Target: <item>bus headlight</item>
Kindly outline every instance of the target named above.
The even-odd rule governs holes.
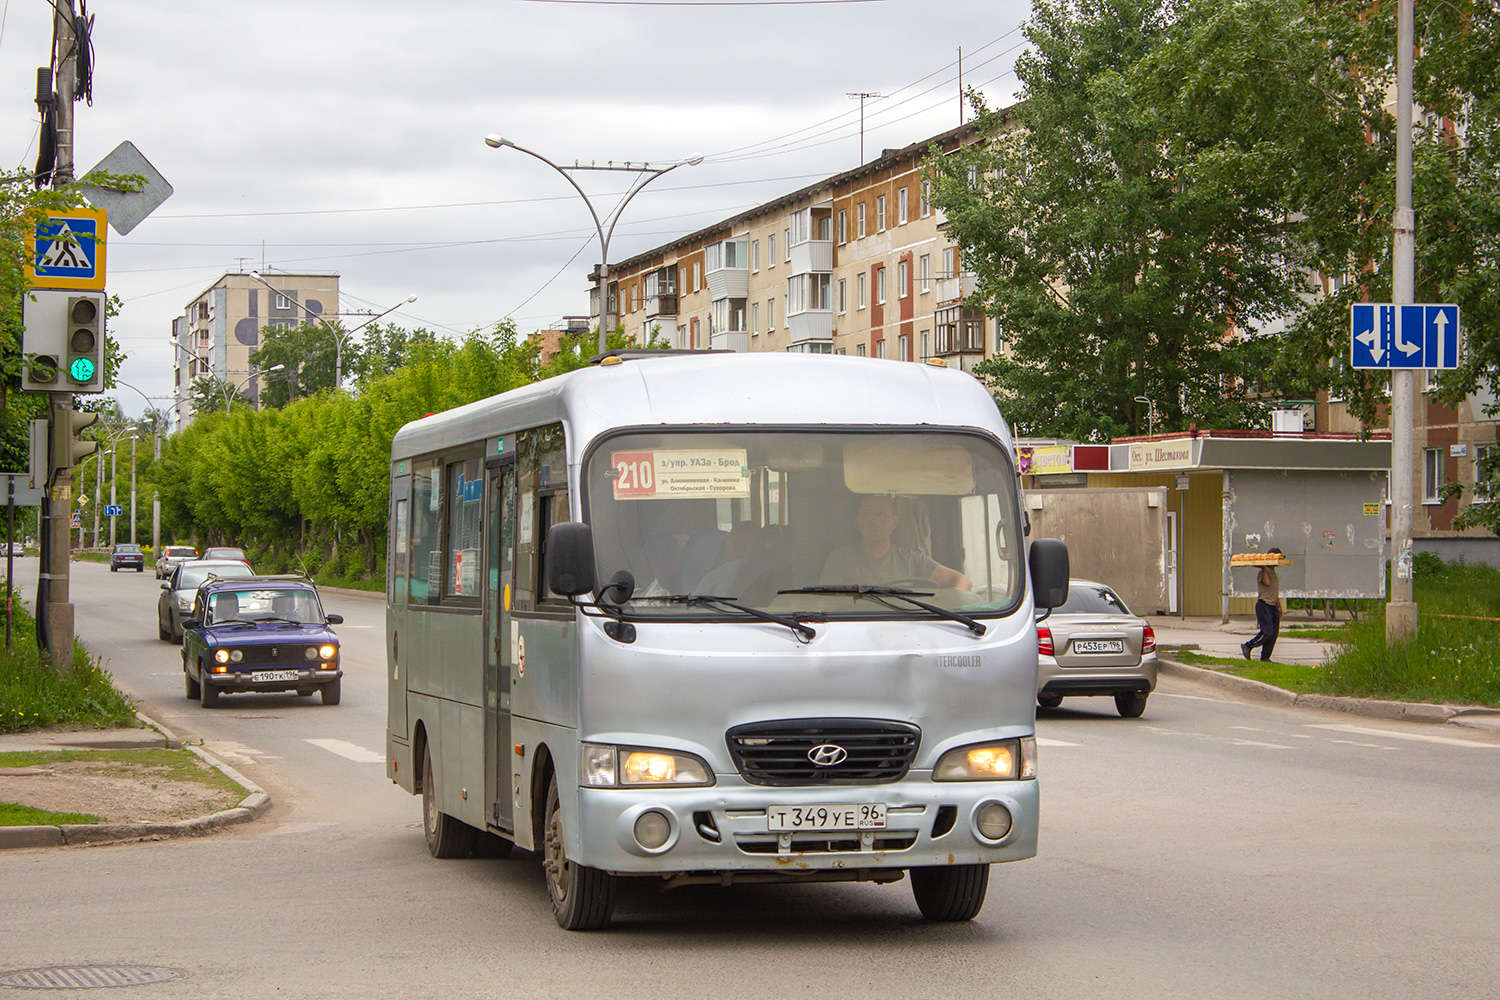
[[[959,747],[944,754],[933,771],[933,780],[944,781],[1011,780],[1027,780],[1036,778],[1036,762],[1035,741],[1033,737]]]
[[[712,785],[714,781],[711,772],[704,761],[692,755],[652,748],[617,747],[608,745],[583,743],[581,760],[581,784],[593,787],[630,787],[646,786],[659,787]]]

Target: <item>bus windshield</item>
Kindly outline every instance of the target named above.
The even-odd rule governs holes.
[[[631,614],[701,616],[714,608],[669,598],[709,594],[771,612],[881,617],[927,614],[898,599],[857,592],[858,588],[903,588],[942,608],[977,615],[1009,612],[1021,597],[1023,557],[1012,462],[995,440],[978,434],[914,429],[840,431],[674,431],[626,434],[609,438],[592,451],[585,472],[587,510],[594,534],[598,580],[603,584],[625,569],[636,582],[628,607]]]

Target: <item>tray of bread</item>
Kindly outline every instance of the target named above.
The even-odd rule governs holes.
[[[1232,567],[1247,566],[1253,567],[1268,566],[1285,566],[1293,564],[1293,560],[1281,554],[1251,553],[1232,554],[1230,562]]]

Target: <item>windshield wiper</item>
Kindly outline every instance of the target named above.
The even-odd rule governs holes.
[[[906,588],[872,585],[817,585],[792,589],[778,590],[778,595],[799,594],[847,594],[857,599],[867,596],[877,598],[896,598],[936,615],[965,625],[977,636],[986,635],[987,627],[974,619],[916,598],[935,596],[930,592],[918,592]]]
[[[817,635],[814,629],[790,617],[771,613],[739,603],[735,598],[697,594],[682,594],[678,595],[635,595],[633,601],[656,600],[683,603],[687,605],[710,604],[731,608],[761,620],[781,625],[793,631],[804,642],[810,641]]]
[[[258,620],[261,623],[277,623],[285,625],[301,625],[310,624],[297,619],[275,616],[269,616]]]
[[[232,624],[239,625],[254,626],[258,624],[256,621],[237,618],[228,618],[230,619],[217,620],[209,627],[215,627]]]

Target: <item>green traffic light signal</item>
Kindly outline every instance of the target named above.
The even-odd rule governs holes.
[[[79,357],[74,360],[70,367],[70,375],[73,380],[80,383],[90,382],[94,378],[95,368],[94,364],[89,358]]]

